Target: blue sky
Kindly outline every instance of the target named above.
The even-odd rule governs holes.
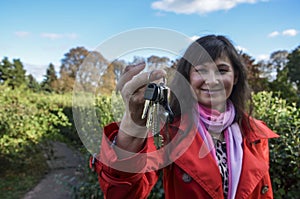
[[[293,51],[300,43],[300,0],[294,0],[127,0],[53,0],[49,1],[43,0],[39,1],[33,0],[12,0],[0,2],[1,11],[0,16],[0,58],[7,57],[11,60],[18,57],[24,64],[27,72],[33,74],[38,80],[42,80],[49,63],[53,63],[58,71],[62,59],[69,50],[78,46],[83,46],[89,50],[93,50],[103,42],[117,34],[133,29],[147,27],[156,27],[174,30],[184,34],[190,38],[210,34],[220,34],[228,36],[233,42],[236,47],[241,49],[257,60],[268,57],[272,52],[279,50]]]

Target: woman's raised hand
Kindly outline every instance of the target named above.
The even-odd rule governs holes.
[[[140,150],[144,140],[147,135],[147,130],[145,126],[147,120],[141,118],[145,102],[144,98],[144,94],[147,84],[154,81],[158,81],[166,76],[166,72],[163,70],[156,70],[140,73],[145,67],[145,63],[139,63],[141,64],[125,66],[126,67],[116,87],[119,92],[120,90],[125,106],[125,112],[123,117],[121,121],[120,128],[117,139],[117,146],[132,152],[136,152]]]

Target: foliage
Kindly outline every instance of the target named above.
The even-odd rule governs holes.
[[[267,78],[263,77],[262,76],[261,64],[254,64],[255,60],[245,53],[244,52],[241,56],[242,59],[247,69],[248,77],[248,82],[252,90],[256,93],[260,91],[265,90],[267,86]]]
[[[277,76],[277,77],[274,81],[270,82],[269,83],[269,90],[275,93],[277,93],[290,104],[295,103],[300,103],[299,97],[297,95],[297,91],[290,82],[288,78],[288,69],[289,68],[285,67],[283,69],[278,71]]]
[[[34,92],[39,92],[41,91],[41,87],[40,85],[36,80],[30,73],[26,78],[27,84],[29,89],[33,91]]]
[[[300,62],[300,47],[299,45],[296,49],[291,52],[288,56],[288,60],[289,60],[287,64],[288,72],[288,76],[291,81],[292,82],[296,84],[298,89],[298,95],[300,95],[300,72],[299,68]]]
[[[41,86],[43,89],[44,90],[48,92],[51,92],[55,89],[53,89],[55,86],[55,81],[57,81],[57,77],[54,65],[51,63],[50,63],[46,71],[45,79],[42,81]]]
[[[0,108],[0,159],[2,163],[12,164],[22,164],[24,159],[28,153],[35,152],[39,143],[48,138],[59,138],[59,131],[57,127],[60,125],[64,126],[69,125],[67,117],[63,113],[61,107],[54,103],[50,103],[55,96],[54,95],[50,96],[41,94],[33,93],[31,91],[20,88],[12,90],[10,87],[4,86],[0,86],[0,93],[1,91],[0,100],[1,105]],[[5,167],[5,164],[0,165]]]
[[[273,71],[276,71],[278,75],[278,72],[285,68],[286,64],[288,60],[287,58],[288,56],[288,52],[285,50],[274,51],[270,56],[269,64],[269,68]]]
[[[22,85],[25,85],[26,83],[25,75],[26,71],[24,70],[22,62],[18,59],[13,59],[13,60],[12,64],[8,59],[7,57],[4,57],[2,61],[0,63],[0,83],[3,84],[5,84],[4,83],[13,88],[18,87]]]
[[[286,100],[282,99],[277,96],[271,96],[274,94],[270,92],[261,92],[253,95],[253,99],[255,107],[255,117],[262,120],[268,124],[270,128],[279,134],[280,138],[270,140],[270,171],[275,198],[298,198],[300,187],[300,172],[298,168],[300,163],[299,160],[300,131],[300,111],[295,104],[291,105],[287,104]]]
[[[65,54],[65,56],[62,60],[62,64],[60,68],[60,77],[54,83],[55,90],[61,93],[72,91],[74,84],[80,85],[86,91],[91,91],[98,86],[99,76],[103,74],[103,70],[107,68],[108,62],[99,52],[95,51],[89,51],[83,47],[78,47],[76,48],[72,48],[69,52]]]
[[[114,65],[112,64],[110,64],[107,68],[103,75],[101,76],[99,86],[97,89],[97,93],[101,94],[102,95],[110,95],[113,90],[115,90],[116,86],[116,77],[114,71]]]

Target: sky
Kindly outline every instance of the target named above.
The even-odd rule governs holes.
[[[271,53],[280,50],[286,50],[290,52],[300,45],[300,0],[294,0],[126,0],[39,0],[1,0],[0,5],[0,60],[7,56],[12,62],[12,59],[20,59],[23,64],[27,74],[32,74],[38,81],[42,81],[47,68],[50,63],[54,64],[57,72],[65,55],[70,49],[82,46],[89,50],[93,50],[106,41],[124,32],[140,28],[151,27],[167,29],[181,33],[190,38],[195,38],[209,34],[226,35],[236,47],[257,60],[268,59]]]

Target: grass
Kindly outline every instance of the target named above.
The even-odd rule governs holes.
[[[25,160],[26,164],[18,165],[6,165],[4,169],[0,169],[0,199],[19,199],[23,197],[26,193],[36,186],[46,173],[47,173],[48,169],[45,158],[42,152],[39,152],[35,154],[30,154],[30,158]],[[0,166],[3,168],[3,165]]]

